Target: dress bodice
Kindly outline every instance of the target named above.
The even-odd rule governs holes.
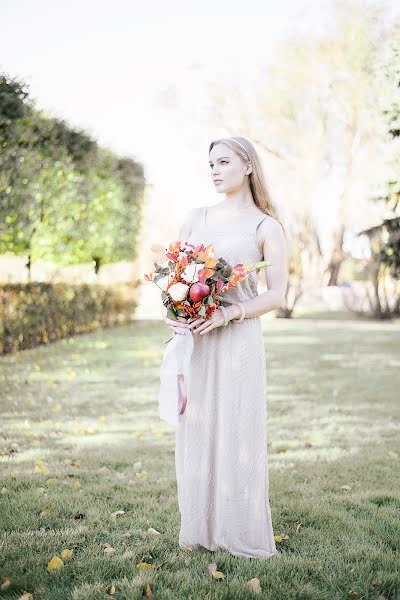
[[[264,213],[244,210],[239,212],[231,218],[219,223],[207,223],[207,207],[202,207],[198,209],[197,215],[192,224],[192,230],[188,242],[197,245],[202,244],[206,245],[214,244],[214,254],[215,258],[223,257],[232,267],[238,263],[252,264],[263,260],[263,254],[259,246],[257,238],[257,229],[260,223],[268,216]],[[227,304],[234,301],[244,301],[258,294],[257,287],[257,271],[252,271],[245,280],[237,283],[237,287],[227,291],[224,295]]]

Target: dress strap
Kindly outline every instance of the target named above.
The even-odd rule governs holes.
[[[261,217],[258,217],[259,221],[258,219],[255,230],[257,234],[258,228],[263,221],[269,216],[265,214],[264,215],[264,216],[260,218]]]

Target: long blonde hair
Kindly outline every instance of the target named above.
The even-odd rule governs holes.
[[[278,218],[276,209],[273,204],[265,179],[263,169],[257,152],[252,143],[244,137],[234,136],[235,137],[217,139],[212,141],[209,147],[209,154],[213,147],[219,143],[223,143],[233,150],[246,163],[251,161],[252,166],[252,170],[249,176],[249,181],[250,189],[254,202],[259,209],[266,214],[273,217],[280,223],[286,236],[285,229],[280,219]],[[242,145],[246,150],[246,152],[241,146]]]

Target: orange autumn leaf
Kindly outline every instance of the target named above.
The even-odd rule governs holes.
[[[205,263],[208,259],[212,258],[214,254],[214,246],[213,244],[209,244],[204,250],[199,251],[198,256],[198,257],[201,261]]]
[[[170,243],[168,248],[169,252],[169,253],[174,254],[179,252],[180,248],[180,242],[179,240]]]
[[[207,268],[211,268],[215,267],[218,262],[218,259],[210,258],[205,261],[205,265]]]
[[[201,283],[203,283],[207,280],[206,279],[213,276],[215,272],[213,269],[202,269],[198,271],[198,278]]]

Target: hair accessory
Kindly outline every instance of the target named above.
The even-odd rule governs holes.
[[[227,325],[229,321],[229,317],[226,310],[224,306],[220,305],[219,307],[223,314],[224,318],[224,326],[228,326]]]
[[[239,302],[240,303],[234,303],[239,307],[241,311],[241,315],[240,318],[237,318],[231,320],[235,323],[239,323],[243,321],[245,317],[245,309],[243,304]]]
[[[249,158],[249,154],[248,151],[243,144],[242,144],[237,140],[233,138],[229,138],[230,140],[235,142],[240,146],[243,148]]]

